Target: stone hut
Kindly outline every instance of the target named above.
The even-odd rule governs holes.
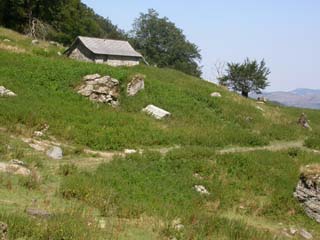
[[[73,43],[70,48],[66,50],[65,54],[69,57],[77,60],[90,62],[101,63],[107,64],[113,66],[133,66],[138,65],[143,58],[141,54],[136,51],[127,41],[115,40],[84,37],[79,36]]]

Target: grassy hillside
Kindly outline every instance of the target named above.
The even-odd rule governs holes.
[[[305,215],[299,205],[292,196],[293,190],[298,181],[300,167],[310,163],[320,162],[318,153],[310,151],[300,143],[307,139],[306,146],[319,149],[319,111],[280,107],[269,103],[260,105],[253,100],[243,98],[217,85],[172,70],[141,66],[130,68],[116,68],[70,60],[58,55],[64,49],[45,42],[35,45],[30,44],[32,40],[6,29],[0,28],[0,84],[15,92],[18,96],[11,98],[0,98],[0,159],[5,162],[15,158],[25,161],[35,174],[25,178],[0,173],[0,220],[8,224],[10,238],[42,239],[87,239],[199,239],[286,239],[283,230],[292,226],[309,229],[316,238],[320,238],[319,226]],[[81,83],[83,76],[94,73],[111,76],[120,80],[121,88],[120,107],[115,109],[107,105],[92,103],[76,93],[75,88]],[[31,138],[34,131],[39,129],[44,123],[50,126],[47,136],[37,141],[54,140],[64,144],[65,157],[60,161],[49,160],[42,152],[36,152],[23,142],[23,138]],[[146,75],[145,90],[134,97],[126,97],[125,90],[130,77],[137,73]],[[121,151],[128,148],[145,149],[144,154],[115,157],[112,161],[96,154],[85,153],[84,149],[111,151]],[[172,117],[162,120],[156,120],[140,111],[150,103],[172,112]],[[52,212],[55,216],[48,219],[31,218],[25,212],[26,207],[35,206]],[[311,121],[312,132],[297,126],[297,119],[303,111]],[[200,195],[194,189],[194,185],[204,185],[210,195]],[[178,219],[184,226],[179,231],[171,224]],[[209,94],[215,91],[221,92],[223,98],[212,98]],[[101,227],[101,222],[105,223],[106,227]]]

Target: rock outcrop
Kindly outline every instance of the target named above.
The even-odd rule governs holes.
[[[147,107],[142,110],[142,111],[147,113],[155,118],[161,120],[159,119],[163,119],[163,118],[171,115],[171,113],[160,108],[153,105],[148,105]]]
[[[136,74],[128,84],[127,87],[127,95],[130,96],[135,96],[139,91],[143,90],[145,86],[144,81],[145,76],[144,76],[140,74]]]
[[[6,89],[4,86],[0,86],[0,96],[4,96],[11,97],[16,96],[16,94],[10,90]]]
[[[119,105],[119,103],[118,99],[120,94],[120,90],[119,81],[108,76],[101,77],[99,74],[94,74],[92,75],[88,75],[84,77],[84,84],[82,84],[78,90],[78,93],[84,96],[89,98],[91,101],[110,104],[111,105],[115,107]]]
[[[320,165],[307,165],[302,171],[299,182],[294,193],[294,197],[298,199],[298,200],[302,205],[307,215],[311,218],[315,220],[320,224]]]

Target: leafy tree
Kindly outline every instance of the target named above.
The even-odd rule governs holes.
[[[40,20],[49,29],[47,38],[67,44],[71,43],[77,36],[82,35],[96,37],[106,37],[120,39],[125,39],[126,37],[123,31],[119,30],[117,26],[113,25],[109,19],[106,19],[98,15],[79,0],[0,0],[0,25],[25,33],[29,32],[34,19]]]
[[[228,63],[227,65],[226,74],[225,74],[219,78],[220,84],[231,88],[236,91],[241,92],[242,96],[247,97],[250,92],[261,93],[261,90],[266,88],[269,84],[267,80],[268,75],[272,72],[267,68],[264,59],[259,63],[255,60],[251,61],[247,58],[242,64],[238,63]]]
[[[200,51],[196,45],[187,40],[182,30],[176,27],[174,23],[170,22],[168,18],[160,18],[158,13],[154,9],[149,9],[148,13],[145,14],[141,13],[140,17],[136,19],[133,25],[132,38],[132,42],[136,49],[141,52],[149,63],[161,67],[170,67],[184,72],[191,75],[197,76],[201,76],[201,70],[197,63],[201,58]]]

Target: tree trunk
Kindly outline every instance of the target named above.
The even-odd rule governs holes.
[[[248,97],[248,95],[249,93],[245,91],[241,91],[243,92],[241,93],[243,97],[249,98]]]

